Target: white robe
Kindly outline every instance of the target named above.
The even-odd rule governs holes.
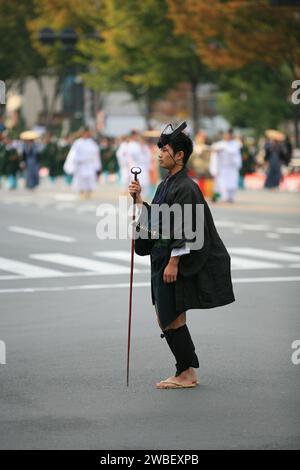
[[[138,176],[138,179],[141,185],[143,195],[147,195],[149,189],[150,179],[151,152],[148,146],[137,141],[131,141],[128,146],[129,162],[131,167],[140,167],[142,171]]]
[[[121,180],[121,184],[125,186],[127,188],[130,182],[130,170],[129,165],[130,167],[128,148],[129,143],[125,141],[123,141],[119,146],[116,152],[116,155],[118,162],[120,170]]]
[[[77,191],[91,191],[95,189],[97,185],[97,171],[100,171],[102,167],[99,147],[92,138],[80,138],[75,140],[67,156],[64,166],[64,171],[68,174],[73,174],[73,179],[72,184],[74,189]]]
[[[242,163],[241,150],[241,144],[236,140],[227,141],[223,140],[213,144],[212,148],[213,152],[210,167],[211,174],[215,177],[216,191],[220,192],[223,200],[233,199],[235,193],[238,187],[239,173]]]

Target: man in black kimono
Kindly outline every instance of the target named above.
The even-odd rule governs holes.
[[[166,178],[160,183],[150,206],[140,198],[141,187],[138,181],[132,181],[129,187],[130,196],[136,195],[136,203],[141,204],[142,210],[136,230],[141,233],[135,242],[135,250],[138,255],[151,255],[151,285],[152,301],[155,306],[158,322],[162,332],[161,337],[165,338],[176,360],[176,374],[156,384],[157,389],[184,388],[192,388],[198,384],[195,370],[199,365],[193,342],[186,324],[186,310],[191,309],[206,309],[229,304],[235,300],[232,288],[230,265],[230,257],[216,230],[210,210],[198,186],[187,174],[186,164],[193,150],[192,140],[182,130],[187,126],[184,122],[175,130],[169,125],[159,139],[158,146],[160,150],[159,157],[160,166],[168,171]],[[180,221],[176,220],[176,212],[170,220],[169,237],[164,237],[164,221],[157,222],[152,216],[154,205],[165,204],[170,207],[177,204],[184,210],[187,206],[192,208],[191,220],[181,217]],[[186,238],[186,233],[198,233],[203,232],[203,243],[199,246],[195,243],[195,238]],[[204,209],[200,227],[196,227],[198,220],[195,214],[195,209],[200,206]],[[182,220],[192,226],[183,227],[181,238],[175,228],[182,224]],[[145,238],[146,231],[150,239]]]

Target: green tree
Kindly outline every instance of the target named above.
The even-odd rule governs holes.
[[[28,21],[33,19],[35,16],[33,0],[0,0],[0,41],[1,45],[0,52],[0,79],[6,81],[7,87],[14,83],[21,83],[26,77],[31,76],[38,80],[41,71],[46,65],[46,61],[32,45],[30,31],[28,27]]]
[[[220,79],[220,89],[223,91],[219,93],[217,105],[219,112],[230,121],[232,125],[244,128],[252,128],[257,135],[261,135],[266,128],[273,127],[278,127],[282,121],[292,117],[293,107],[287,98],[288,93],[287,86],[289,73],[283,68],[279,71],[275,71],[265,66],[250,66],[242,70],[224,74]]]
[[[61,93],[65,77],[71,72],[79,72],[83,70],[83,66],[79,67],[78,57],[81,55],[77,46],[84,37],[93,33],[95,24],[95,20],[98,16],[101,2],[94,0],[87,0],[83,2],[80,0],[33,0],[35,16],[29,20],[27,24],[31,34],[31,40],[35,51],[44,58],[45,64],[44,71],[47,75],[55,78],[54,92],[51,103],[47,105],[47,122],[50,121],[55,108],[56,101]],[[51,28],[57,36],[66,28],[70,28],[77,34],[78,42],[72,46],[67,47],[58,40],[51,45],[45,45],[39,40],[40,31],[45,28]]]
[[[103,9],[101,13],[102,22],[99,33],[102,39],[100,43],[96,44],[92,41],[85,41],[80,48],[84,56],[84,60],[90,64],[89,72],[83,76],[89,86],[97,89],[109,91],[124,89],[128,91],[134,99],[145,104],[145,118],[149,121],[152,103],[181,82],[191,82],[193,92],[193,107],[194,131],[198,129],[199,113],[197,107],[196,92],[197,84],[207,78],[208,70],[198,58],[190,39],[174,35],[173,28],[173,22],[168,16],[168,7],[165,0],[148,0],[144,2],[137,0],[103,0]]]
[[[237,76],[236,80],[231,80],[231,92],[227,91],[220,103],[224,112],[233,116],[238,109],[246,111],[249,104],[249,117],[245,116],[244,120],[249,121],[251,113],[256,112],[258,121],[270,110],[269,116],[270,122],[280,121],[280,106],[282,110],[281,120],[292,115],[294,122],[296,144],[300,145],[299,116],[299,106],[288,107],[287,102],[291,93],[291,82],[300,77],[300,22],[299,5],[275,6],[268,0],[197,0],[184,0],[180,3],[176,0],[167,0],[170,10],[170,14],[176,25],[177,33],[193,39],[197,51],[202,61],[210,67],[221,72],[228,71],[236,71]],[[239,103],[236,97],[241,87],[253,87],[253,94],[248,90],[249,95],[253,96],[253,100]],[[261,71],[260,81],[256,76],[252,77],[253,68],[259,66]],[[255,85],[262,94],[261,101],[257,91],[254,97]],[[275,95],[282,97],[281,106]],[[246,83],[242,85],[241,80],[244,76]],[[275,83],[268,81],[271,75]],[[281,88],[277,86],[278,80],[281,84]],[[258,126],[254,118],[254,127]]]

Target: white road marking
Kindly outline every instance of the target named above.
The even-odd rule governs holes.
[[[55,209],[59,211],[64,211],[66,209],[70,209],[75,207],[75,204],[72,202],[60,202],[62,203],[58,203],[55,205]]]
[[[270,282],[296,282],[300,281],[300,276],[288,276],[286,277],[264,277],[250,278],[246,278],[232,279],[233,283],[241,283]]]
[[[228,221],[216,220],[215,221],[215,226],[220,228],[224,227],[225,228],[229,227],[233,227],[237,225],[235,222]]]
[[[69,255],[61,253],[50,253],[48,254],[38,254],[30,255],[31,258],[46,261],[52,263],[68,266],[95,272],[102,275],[121,274],[128,274],[130,271],[129,267],[127,267],[116,264],[104,262],[82,257]],[[136,272],[140,272],[137,269]]]
[[[14,260],[0,257],[0,269],[4,271],[11,272],[22,276],[34,278],[57,277],[64,275],[61,271],[55,270],[50,269]]]
[[[58,276],[54,275],[50,276],[51,278],[57,277],[61,278],[62,277],[66,278],[71,277],[97,277],[103,275],[103,273],[96,272],[84,271],[86,272],[81,271],[78,271],[74,272],[62,272]],[[36,279],[37,277],[38,276],[33,276],[11,275],[4,275],[0,276],[0,281],[7,280],[19,280]],[[139,273],[141,272],[146,273],[146,271],[141,271],[134,268],[134,273]],[[114,273],[110,275],[122,274],[124,273]],[[43,276],[43,278],[45,278],[50,277],[48,276]]]
[[[113,259],[118,260],[125,261],[130,264],[131,258],[131,253],[126,251],[120,251],[114,250],[116,251],[102,251],[94,252],[94,255],[101,257]],[[134,264],[138,264],[150,268],[150,256],[141,257],[135,255],[134,258]]]
[[[77,241],[76,240],[76,239],[72,237],[59,235],[41,231],[29,229],[27,228],[15,226],[11,226],[7,229],[12,232],[13,232],[41,238],[45,238],[51,240],[60,241],[69,243]]]
[[[280,234],[276,233],[268,232],[270,233],[267,233],[265,234],[266,238],[274,239],[278,239],[282,236]]]
[[[265,231],[270,229],[270,227],[269,225],[257,224],[245,224],[241,223],[240,225],[239,223],[239,228],[244,229],[242,230],[257,231]]]
[[[281,266],[280,264],[268,262],[266,261],[252,260],[245,258],[232,255],[231,258],[231,264],[232,270],[236,270],[237,269],[241,270],[254,269],[261,269],[276,268],[280,268]],[[231,253],[229,249],[230,255]]]
[[[76,208],[76,212],[79,213],[88,212],[92,212],[96,214],[96,210],[98,206],[94,204],[90,204],[88,205],[80,205]]]
[[[282,261],[289,261],[291,262],[296,261],[300,261],[300,256],[294,254],[284,253],[276,251],[252,248],[242,247],[237,247],[228,249],[229,253],[235,255],[235,254],[240,255],[248,256],[258,258],[268,259]]]
[[[14,274],[6,274],[0,275],[0,281],[30,279],[53,277],[80,277],[105,275],[116,275],[129,274],[130,270],[130,251],[120,250],[112,251],[98,251],[93,253],[93,255],[103,259],[97,260],[61,253],[31,254],[29,258],[74,268],[79,269],[79,271],[73,272],[64,272],[54,269],[50,269],[6,258],[0,258],[0,270],[6,271]],[[232,270],[250,270],[288,268],[300,268],[299,260],[300,256],[294,253],[280,252],[247,248],[236,247],[230,249]],[[134,272],[138,274],[149,272],[150,266],[150,258],[135,256],[134,261]],[[281,250],[300,252],[300,247],[282,247]],[[279,264],[264,258],[277,259],[284,261],[289,261],[288,265]],[[235,255],[236,252],[241,253],[253,258],[262,258],[264,259],[251,259]],[[119,263],[117,261],[126,262],[127,266]]]
[[[65,193],[57,193],[54,195],[54,199],[58,201],[78,201],[79,199],[78,195]]]
[[[269,231],[273,230],[275,233],[275,231],[279,234],[300,234],[300,227],[272,227],[268,224],[255,224],[229,221],[215,220],[216,227],[221,228],[233,228],[233,230],[237,230],[258,231]],[[239,232],[233,232],[236,233],[241,233]]]
[[[286,247],[281,247],[282,250],[287,251],[293,252],[296,253],[300,253],[300,246],[290,246],[288,247],[284,246]]]
[[[290,228],[286,227],[284,228],[277,228],[276,231],[283,234],[300,234],[300,228]]]
[[[42,208],[50,207],[52,204],[52,202],[51,201],[47,201],[43,200],[45,201],[37,201],[36,204],[37,207]]]
[[[51,292],[56,291],[88,290],[109,289],[117,289],[124,288],[128,289],[130,285],[129,283],[119,283],[115,284],[103,284],[81,285],[68,286],[46,287],[37,287],[39,288],[32,287],[24,288],[2,289],[0,290],[0,294],[19,293]],[[269,277],[245,278],[233,279],[233,284],[244,283],[256,283],[289,282],[300,282],[300,276],[291,276],[289,277]],[[138,282],[133,284],[133,288],[144,287],[150,287],[150,282]]]

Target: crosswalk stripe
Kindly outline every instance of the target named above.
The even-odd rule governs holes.
[[[229,253],[240,255],[248,256],[258,258],[259,258],[282,261],[289,261],[291,262],[300,261],[300,257],[294,254],[284,253],[276,251],[266,250],[262,249],[250,248],[237,247],[228,249]]]
[[[68,242],[72,242],[76,241],[74,237],[64,236],[60,235],[46,232],[37,230],[30,229],[23,227],[15,226],[11,226],[7,229],[10,231],[18,233],[36,237],[49,239],[57,241]]]
[[[9,272],[23,276],[35,278],[52,277],[58,277],[64,274],[61,271],[50,269],[22,262],[11,259],[0,257],[0,268],[1,270]]]
[[[0,276],[0,281],[24,278],[76,277],[92,275],[108,275],[129,274],[130,270],[130,251],[120,250],[114,250],[112,251],[97,251],[92,254],[100,259],[97,260],[61,253],[49,253],[33,254],[29,255],[31,259],[39,260],[45,262],[78,269],[81,271],[71,272],[65,272],[11,259],[0,257],[0,270],[8,273]],[[281,247],[282,252],[250,248],[236,247],[230,248],[232,270],[240,270],[271,269],[283,267],[283,265],[270,260],[290,261],[286,267],[293,268],[300,268],[299,259],[300,247],[296,246],[289,247]],[[150,268],[150,258],[135,256],[134,260],[136,273],[146,273]],[[246,256],[237,256],[241,254]]]
[[[280,264],[268,262],[266,261],[252,260],[245,258],[232,255],[231,258],[231,266],[233,270],[238,269],[255,269],[280,268],[281,266]]]
[[[130,263],[131,257],[131,253],[127,251],[122,251],[116,250],[114,251],[102,251],[94,252],[94,255],[100,257],[118,260],[125,261],[129,263]],[[136,264],[150,268],[150,257],[148,256],[143,257],[135,256],[134,259],[134,264]]]
[[[30,255],[30,257],[36,259],[48,262],[86,270],[96,272],[100,274],[106,275],[113,274],[129,274],[129,267],[127,267],[116,264],[99,261],[94,260],[87,258],[59,253],[49,253],[47,254],[38,254]]]

